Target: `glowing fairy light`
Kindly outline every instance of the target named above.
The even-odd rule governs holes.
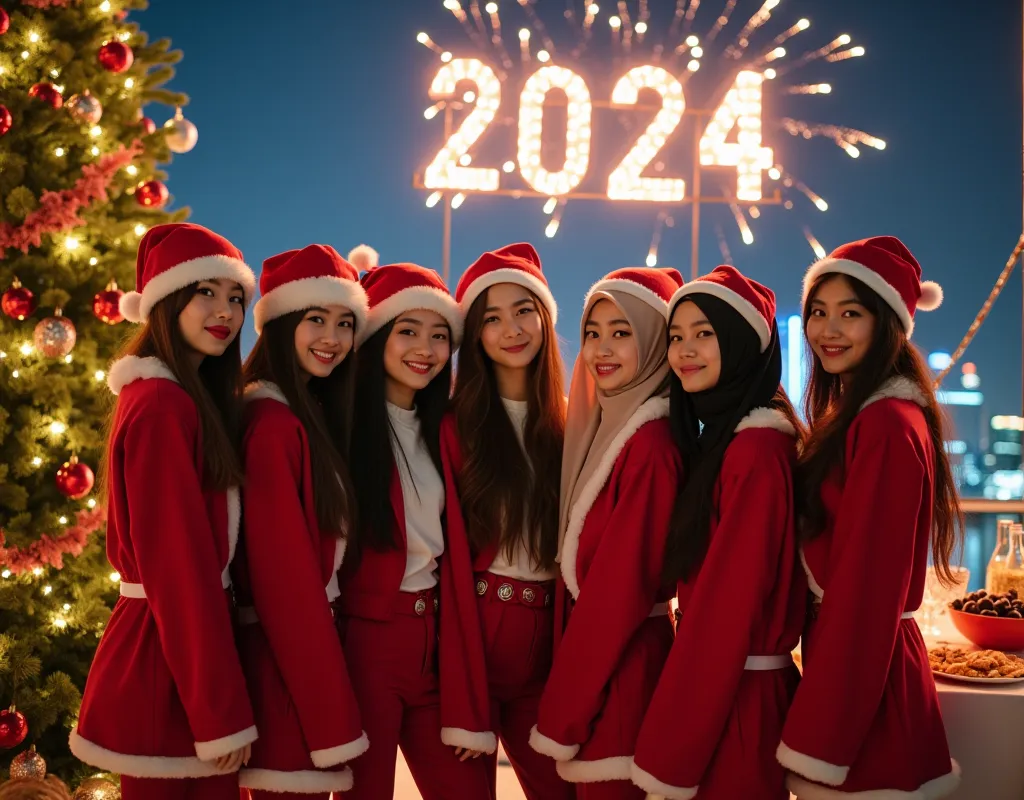
[[[545,203],[542,210],[544,214],[549,215],[553,213],[558,204],[558,199],[554,197],[550,197]]]
[[[429,195],[427,199],[425,204],[427,208],[433,208],[441,200],[442,196],[442,192],[435,191]]]
[[[515,162],[511,161],[506,161],[502,167],[502,171],[507,174],[510,174],[515,171],[516,166]]]
[[[788,87],[784,90],[786,94],[830,94],[832,89],[831,84],[823,83],[818,84],[806,84],[796,85]]]
[[[451,205],[452,210],[457,209],[462,206],[466,199],[466,195],[463,193],[458,193],[452,198]]]

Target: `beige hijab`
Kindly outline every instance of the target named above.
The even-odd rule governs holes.
[[[621,310],[630,324],[638,351],[638,369],[634,377],[626,386],[607,394],[598,389],[581,356],[576,360],[571,381],[566,422],[560,489],[560,518],[558,558],[561,562],[562,548],[571,512],[584,488],[597,469],[610,444],[638,409],[653,396],[668,396],[667,330],[664,315],[647,303],[629,294],[614,290],[594,292],[584,312],[581,322],[581,348],[586,322],[595,304],[600,300],[610,300]]]

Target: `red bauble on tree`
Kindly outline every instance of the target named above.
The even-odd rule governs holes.
[[[10,18],[8,12],[0,6],[0,35],[4,34],[8,31],[10,24]]]
[[[62,310],[57,308],[53,316],[41,320],[36,326],[34,332],[34,343],[37,350],[45,356],[50,358],[67,356],[74,347],[77,339],[77,333],[74,324],[68,319],[62,316]]]
[[[5,749],[17,746],[25,739],[28,733],[28,724],[26,718],[12,705],[8,710],[0,711],[0,747]]]
[[[104,290],[94,295],[92,308],[95,316],[105,323],[112,325],[121,322],[124,318],[119,309],[119,302],[124,293],[117,286],[115,281],[111,280]]]
[[[161,181],[155,180],[151,180],[141,183],[137,188],[135,194],[136,201],[142,206],[148,208],[159,209],[163,207],[169,198],[169,193],[166,186]]]
[[[5,291],[0,299],[0,307],[8,317],[21,321],[33,313],[36,307],[37,302],[32,292],[21,284],[19,280],[15,277],[11,286]]]
[[[103,68],[114,73],[120,73],[131,67],[134,57],[132,49],[121,41],[112,41],[103,45],[98,52],[98,59]]]
[[[60,467],[56,474],[56,481],[58,488],[62,494],[70,499],[79,499],[87,494],[92,490],[94,483],[94,474],[89,466],[79,461],[76,455],[72,455],[71,459]]]
[[[0,136],[5,135],[11,128],[13,124],[13,119],[7,107],[1,104],[0,105]]]
[[[55,109],[61,108],[63,104],[63,96],[54,85],[46,82],[41,82],[33,85],[28,92],[29,96],[46,103],[50,105]]]
[[[156,125],[155,121],[148,117],[144,116],[138,122],[148,136],[156,132]]]

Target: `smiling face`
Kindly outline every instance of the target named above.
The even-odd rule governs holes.
[[[222,278],[197,282],[192,298],[178,316],[178,328],[187,345],[200,361],[206,356],[215,357],[222,356],[238,334],[243,323],[245,314],[245,301],[242,287],[233,280]]]
[[[354,314],[348,307],[337,304],[308,309],[295,329],[294,340],[299,365],[307,376],[325,378],[346,358],[353,348],[354,336]]]
[[[687,393],[701,392],[714,388],[718,383],[721,371],[721,356],[719,341],[711,324],[695,302],[684,300],[675,307],[669,326],[668,362]]]
[[[426,387],[445,365],[451,354],[450,329],[444,317],[433,311],[420,309],[401,313],[396,319],[386,342],[384,352],[384,363],[386,375],[386,395],[389,402],[403,408],[412,408],[416,392]]]
[[[583,345],[581,355],[588,370],[595,380],[599,389],[607,393],[625,387],[637,374],[639,354],[631,326],[621,309],[610,300],[600,299],[592,306],[585,324]]]
[[[875,328],[875,317],[858,299],[850,281],[843,274],[837,274],[822,282],[809,300],[809,311],[805,331],[807,339],[826,373],[848,376],[857,370],[870,348]]]
[[[481,346],[498,370],[524,370],[531,364],[539,352],[544,342],[543,324],[533,295],[526,288],[510,283],[502,283],[491,287],[486,291],[485,301],[486,305],[480,333]]]

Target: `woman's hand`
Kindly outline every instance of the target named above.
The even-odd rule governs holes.
[[[481,750],[473,750],[469,748],[455,747],[455,755],[463,762],[470,759],[476,759],[485,753]]]
[[[236,772],[244,765],[248,763],[251,755],[251,744],[248,744],[225,755],[213,759],[213,763],[219,772],[227,774],[228,773]]]

